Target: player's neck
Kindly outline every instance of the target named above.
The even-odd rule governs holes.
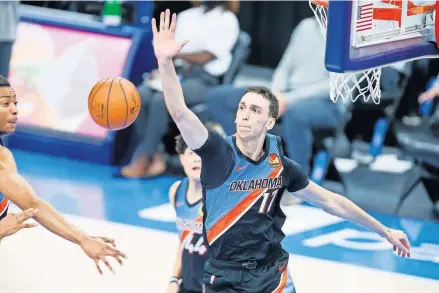
[[[189,183],[188,188],[187,198],[190,203],[193,203],[199,200],[202,196],[202,186],[200,181],[198,180],[189,179]]]
[[[251,139],[247,140],[243,139],[238,136],[237,136],[236,140],[236,144],[240,151],[246,156],[251,159],[255,161],[259,160],[264,154],[264,150],[263,148],[266,136],[267,135],[262,135],[264,136],[261,136],[256,139]]]

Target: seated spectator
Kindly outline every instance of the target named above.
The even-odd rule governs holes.
[[[220,84],[220,79],[230,66],[232,59],[232,50],[239,37],[239,25],[236,15],[229,9],[236,3],[228,1],[200,1],[201,5],[184,11],[179,14],[177,20],[178,25],[175,34],[177,41],[190,40],[177,56],[175,61],[182,79],[182,85],[186,102],[189,107],[203,102],[207,89]],[[153,71],[139,88],[139,93],[142,99],[142,109],[134,125],[137,134],[140,138],[140,142],[137,146],[130,164],[122,168],[119,176],[127,178],[134,178],[149,177],[161,174],[166,170],[166,163],[159,149],[163,137],[167,131],[170,118],[166,108],[157,71]]]
[[[335,105],[329,98],[329,73],[324,66],[325,42],[316,19],[313,17],[302,20],[293,32],[288,45],[280,62],[275,71],[270,88],[276,95],[279,100],[280,106],[279,116],[282,116],[282,123],[274,132],[285,139],[287,155],[299,164],[309,173],[309,163],[312,153],[312,128],[327,128],[336,127],[345,120],[347,107],[341,101]],[[235,132],[234,117],[239,102],[245,90],[228,85],[217,87],[209,92],[206,99],[213,117],[224,128],[225,132],[229,135]]]
[[[423,93],[419,96],[419,103],[424,103],[422,102],[430,101],[439,96],[439,83],[436,83],[435,85]],[[439,76],[438,77],[439,79]]]
[[[310,163],[312,154],[313,138],[312,131],[316,129],[329,129],[338,127],[347,120],[350,102],[343,102],[340,97],[336,104],[332,102],[329,96],[330,88],[330,76],[325,67],[325,40],[314,16],[301,21],[292,34],[288,45],[272,77],[271,88],[279,100],[281,122],[271,131],[284,139],[288,156],[303,167],[306,173],[310,174]],[[209,109],[215,121],[222,126],[227,135],[233,134],[235,130],[234,119],[239,102],[245,91],[245,88],[236,88],[230,85],[225,85],[209,90],[206,98]],[[404,73],[405,64],[401,63],[389,68],[382,69],[381,89],[394,88],[399,81],[400,74]]]

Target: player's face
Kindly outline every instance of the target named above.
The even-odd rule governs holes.
[[[246,93],[242,98],[239,105],[235,121],[237,129],[237,134],[242,138],[250,138],[259,137],[266,134],[266,132],[272,129],[275,122],[274,118],[270,117],[269,112],[269,101],[261,95],[254,93]]]
[[[14,91],[11,87],[0,87],[0,134],[12,134],[15,130],[16,124],[18,117],[18,113],[16,95]]]
[[[181,155],[180,156],[180,160],[184,169],[185,174],[189,178],[194,180],[198,180],[200,179],[201,171],[201,158],[194,152],[190,149],[186,148],[185,152]]]

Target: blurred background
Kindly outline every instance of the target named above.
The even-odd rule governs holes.
[[[362,102],[333,104],[329,98],[329,76],[324,64],[325,42],[308,1],[23,1],[0,1],[0,74],[7,76],[16,92],[19,100],[19,121],[16,133],[6,138],[6,144],[15,154],[19,168],[41,196],[80,225],[99,231],[104,230],[120,236],[126,247],[155,258],[151,246],[161,251],[174,243],[166,237],[176,232],[167,196],[169,186],[184,175],[174,146],[178,130],[168,115],[163,101],[152,44],[150,21],[167,8],[178,14],[177,38],[191,40],[177,64],[187,103],[203,122],[213,124],[229,135],[234,133],[234,114],[245,87],[255,85],[267,86],[281,93],[286,106],[273,133],[283,137],[286,154],[301,164],[315,182],[348,198],[389,225],[406,229],[415,247],[415,257],[409,260],[386,257],[382,249],[351,244],[356,240],[335,241],[330,245],[309,244],[309,238],[345,229],[362,229],[328,218],[305,203],[297,203],[297,209],[287,210],[295,222],[307,222],[287,229],[286,247],[295,258],[292,265],[322,259],[338,262],[333,273],[350,271],[354,279],[371,292],[413,292],[422,288],[439,288],[439,124],[437,101],[419,104],[418,96],[435,83],[439,72],[439,60],[425,59],[400,63],[384,69],[381,78],[382,99],[379,105]],[[163,292],[172,267],[173,251],[154,269],[145,255],[141,257],[145,262],[133,264],[127,273],[105,285],[89,277],[84,283],[66,286],[43,275],[36,264],[22,271],[19,264],[29,256],[50,264],[49,259],[57,259],[56,248],[47,253],[50,239],[38,245],[35,231],[4,242],[0,248],[0,271],[9,270],[9,274],[0,276],[0,284],[6,283],[7,292],[28,292],[25,285],[18,281],[16,274],[36,273],[34,292],[69,292],[72,288],[97,292],[109,284],[113,290],[122,289],[130,277],[133,292]],[[142,110],[135,123],[122,131],[108,131],[95,124],[88,114],[87,101],[89,91],[98,80],[121,75],[137,85],[142,100]],[[36,257],[30,252],[14,257],[19,239],[28,239],[33,246],[46,250]],[[323,292],[303,273],[297,272],[299,292]],[[68,282],[69,275],[47,266],[45,271]],[[357,285],[350,284],[336,292],[359,292]],[[360,243],[374,243],[377,239],[352,235]],[[212,12],[199,15],[194,9],[204,6]],[[377,275],[370,270],[396,273],[390,277]],[[365,275],[379,278],[376,284],[366,282]],[[357,266],[353,268],[337,267],[344,262]],[[142,278],[142,270],[155,277]],[[397,290],[390,285],[396,282],[399,277]],[[160,239],[154,245],[150,239]]]

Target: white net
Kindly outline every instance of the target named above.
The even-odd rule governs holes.
[[[376,104],[380,104],[381,91],[380,86],[381,68],[374,68],[363,72],[341,73],[330,72],[330,98],[335,103],[340,97],[345,102],[349,100],[353,102],[357,101],[358,98],[362,98],[365,102],[369,102],[370,99]],[[327,0],[309,0],[309,4],[317,20],[320,25],[323,36],[326,38],[326,32],[328,16],[328,4]]]

